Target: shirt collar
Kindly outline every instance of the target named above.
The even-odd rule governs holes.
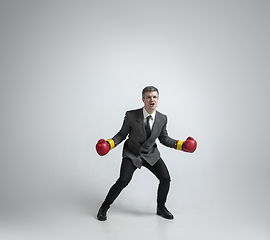
[[[155,111],[151,114],[148,113],[144,107],[143,110],[144,119],[148,117],[150,114],[153,120],[154,121],[156,113],[156,111]]]

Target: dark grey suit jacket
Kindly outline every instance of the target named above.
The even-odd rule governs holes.
[[[139,168],[142,166],[142,159],[143,159],[153,166],[160,158],[160,153],[155,142],[157,138],[164,145],[171,148],[175,148],[175,144],[176,140],[169,137],[167,131],[166,127],[167,121],[167,116],[157,111],[156,112],[155,120],[152,129],[151,135],[147,140],[144,121],[143,111],[143,107],[135,110],[127,111],[124,119],[123,124],[119,132],[112,138],[117,146],[119,144],[129,135],[127,140],[125,141],[123,149],[122,157],[131,159],[134,165]]]

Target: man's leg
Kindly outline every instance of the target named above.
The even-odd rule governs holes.
[[[173,219],[173,215],[166,209],[165,205],[170,186],[170,181],[171,181],[169,172],[164,161],[160,158],[158,162],[152,166],[150,164],[145,161],[144,162],[143,166],[144,166],[150,170],[159,180],[159,184],[157,194],[157,214],[169,219]]]
[[[118,196],[121,192],[128,184],[131,180],[134,172],[137,168],[133,165],[130,159],[126,158],[123,158],[120,170],[120,175],[118,179],[115,184],[111,187],[99,211],[97,216],[99,220],[106,220],[106,213],[110,206]]]

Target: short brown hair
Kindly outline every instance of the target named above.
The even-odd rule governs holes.
[[[145,87],[142,91],[142,97],[144,98],[145,93],[147,92],[151,92],[156,91],[159,95],[159,92],[157,88],[153,86],[149,86]]]

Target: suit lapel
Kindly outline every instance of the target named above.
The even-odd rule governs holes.
[[[146,140],[145,141],[143,144],[147,143],[153,136],[156,136],[159,131],[160,127],[160,119],[159,112],[156,111],[156,114],[154,124],[153,123],[151,134],[149,138],[147,140],[146,133],[143,118],[142,116],[142,121],[141,121],[143,129],[144,129],[144,135]]]
[[[153,137],[151,136],[156,136],[160,128],[160,115],[158,111],[156,111],[156,114],[154,124],[153,123],[151,134],[149,138],[147,139],[145,127],[144,120],[143,112],[143,108],[141,108],[139,112],[138,110],[138,115],[136,120],[138,124],[137,126],[138,132],[139,135],[143,136],[144,139],[145,137],[145,142],[143,144],[147,142],[149,142],[147,141]]]
[[[155,132],[156,134],[159,130],[160,126],[160,118],[158,110],[157,112],[156,110],[156,114],[154,123],[152,129],[151,135],[155,135]]]
[[[146,140],[146,132],[144,122],[143,110],[141,107],[141,111],[140,109],[138,116],[136,120],[138,123],[137,127],[138,129],[138,133],[143,135],[145,138]]]

